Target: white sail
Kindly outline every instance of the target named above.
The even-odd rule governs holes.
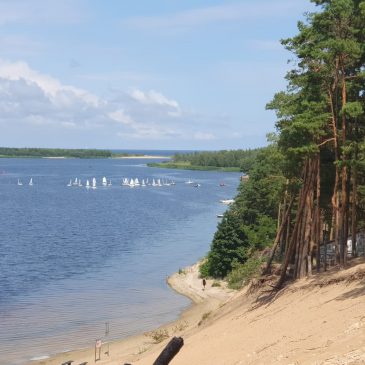
[[[83,186],[81,180],[82,179],[79,179],[78,186],[81,187]]]
[[[159,178],[157,181],[157,185],[160,186],[162,186],[161,181]]]
[[[90,187],[90,183],[88,179],[86,181],[86,188],[89,189]]]
[[[135,182],[134,182],[133,178],[131,178],[129,184],[130,187],[134,187],[135,186]]]
[[[72,186],[72,180],[70,179],[69,183],[67,185],[68,187]]]
[[[153,186],[157,186],[157,185],[154,179],[153,178],[152,185]]]
[[[138,179],[137,177],[134,181],[134,183],[137,187],[138,185],[139,187],[140,183]]]
[[[142,183],[141,186],[144,187],[146,186],[145,181],[146,180],[142,179]]]
[[[96,189],[96,180],[95,176],[92,180],[92,188],[95,189]]]
[[[73,186],[78,186],[78,178],[75,178],[74,183],[73,181]]]
[[[102,184],[103,186],[107,186],[107,180],[105,176],[102,178]]]
[[[29,184],[31,187],[33,185],[33,181],[31,177],[30,179]]]
[[[17,184],[18,186],[22,186],[23,184],[19,178]]]

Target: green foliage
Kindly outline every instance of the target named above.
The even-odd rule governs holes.
[[[252,256],[243,264],[239,264],[238,262],[234,262],[233,265],[232,270],[227,277],[228,281],[228,287],[232,289],[241,289],[245,285],[252,279],[259,276],[261,273],[261,267],[265,259]]]
[[[223,217],[222,221],[218,224],[218,229],[215,234],[207,260],[202,266],[201,273],[202,276],[209,276],[217,278],[224,278],[232,268],[232,262],[236,260],[243,263],[247,256],[247,247],[249,246],[246,235],[241,224],[240,218],[236,212],[232,211]]]
[[[233,172],[239,172],[241,168],[235,167],[228,167],[206,166],[199,166],[191,165],[190,162],[180,162],[176,163],[166,162],[162,162],[160,163],[148,163],[147,166],[152,167],[164,168],[175,169],[191,170],[204,171],[212,171]]]
[[[276,145],[272,144],[266,148],[260,149],[250,170],[250,178],[245,182],[240,184],[235,202],[226,213],[218,226],[207,258],[201,266],[200,271],[202,277],[208,277],[223,278],[230,274],[234,265],[242,265],[259,251],[271,245],[276,235],[278,208],[279,203],[284,193],[286,181],[282,173],[283,156]]]
[[[5,157],[31,157],[35,158],[46,157],[59,157],[82,158],[108,158],[112,156],[112,152],[105,150],[83,149],[59,149],[37,148],[12,148],[0,147],[0,156]]]
[[[186,154],[175,154],[173,157],[173,163],[179,166],[190,166],[190,170],[193,167],[204,167],[206,168],[213,167],[213,169],[222,168],[234,168],[248,173],[253,165],[257,154],[262,149],[250,149],[246,150],[229,150],[215,151],[197,152]]]

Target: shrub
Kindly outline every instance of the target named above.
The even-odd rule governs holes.
[[[150,337],[153,339],[154,343],[159,343],[163,341],[164,340],[169,337],[169,334],[167,330],[165,329],[159,329],[161,330],[157,330],[150,332],[147,333],[146,336]]]
[[[260,275],[261,271],[261,266],[264,259],[256,257],[251,257],[243,264],[239,264],[238,262],[234,262],[232,271],[229,274],[227,278],[228,280],[228,287],[232,289],[239,289],[248,283],[251,279]]]

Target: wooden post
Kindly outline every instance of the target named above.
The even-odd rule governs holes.
[[[170,363],[170,362],[180,350],[184,344],[183,338],[179,337],[173,337],[170,341],[166,346],[159,356],[152,365],[166,365]]]

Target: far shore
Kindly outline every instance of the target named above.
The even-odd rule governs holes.
[[[171,156],[167,156],[151,155],[140,155],[132,156],[134,155],[130,155],[128,156],[117,156],[115,157],[113,156],[110,158],[115,159],[171,159]]]

